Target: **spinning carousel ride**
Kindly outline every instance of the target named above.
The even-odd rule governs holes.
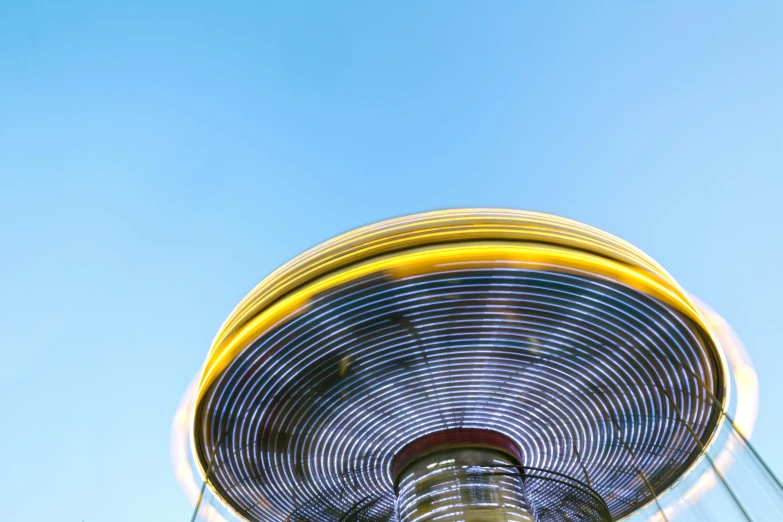
[[[753,370],[729,339],[718,317],[684,291],[657,263],[628,243],[592,227],[552,215],[507,210],[467,209],[412,215],[357,229],[313,248],[269,275],[237,306],[219,331],[181,416],[188,449],[202,487],[230,516],[243,521],[348,521],[453,522],[462,521],[611,522],[652,510],[663,521],[676,515],[661,496],[705,465],[741,515],[753,519],[710,448],[731,443],[720,434],[728,430],[745,445],[755,417],[755,382],[738,382]],[[732,386],[743,409],[729,416]]]

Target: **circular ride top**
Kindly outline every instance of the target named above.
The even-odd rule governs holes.
[[[728,394],[728,371],[718,343],[698,308],[661,266],[630,244],[592,227],[548,214],[494,209],[469,209],[426,213],[394,219],[352,231],[309,250],[271,274],[240,303],[221,328],[206,361],[196,401],[192,436],[196,458],[214,493],[240,517],[249,521],[430,520],[488,520],[488,508],[502,514],[496,520],[619,520],[651,503],[694,466],[713,441]]]

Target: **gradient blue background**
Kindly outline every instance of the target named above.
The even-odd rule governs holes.
[[[774,469],[783,473],[782,408],[776,401],[783,395],[781,240],[783,181],[783,8],[779,2],[615,2],[324,2],[272,8],[258,3],[0,1],[0,507],[3,521],[189,521],[190,508],[174,479],[169,460],[169,425],[182,392],[203,360],[213,335],[238,300],[275,267],[311,246],[356,226],[406,213],[456,206],[498,206],[548,211],[587,222],[633,242],[660,261],[680,282],[726,317],[745,342],[758,369],[762,397],[755,441]]]

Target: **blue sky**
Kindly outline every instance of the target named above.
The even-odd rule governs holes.
[[[783,474],[782,421],[775,398],[783,396],[780,318],[783,172],[783,8],[778,2],[441,2],[281,2],[275,9],[258,2],[0,2],[0,395],[0,443],[2,519],[13,521],[52,520],[98,522],[189,519],[190,508],[174,479],[169,460],[169,429],[174,410],[223,319],[251,287],[282,262],[323,240],[360,225],[406,213],[457,206],[497,206],[548,211],[587,222],[633,242],[657,259],[687,288],[724,315],[745,342],[760,375],[760,417],[754,440],[776,472]]]

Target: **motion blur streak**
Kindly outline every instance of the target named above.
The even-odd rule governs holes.
[[[593,501],[592,520],[620,520],[655,505],[674,516],[676,509],[660,505],[658,498],[679,484],[692,485],[680,502],[693,502],[715,486],[710,474],[691,476],[710,451],[719,470],[731,467],[735,440],[717,437],[727,425],[746,437],[753,431],[758,403],[755,373],[736,336],[720,317],[686,293],[663,268],[635,247],[598,229],[556,216],[502,209],[462,209],[407,216],[367,226],[337,237],[302,254],[268,276],[239,303],[216,335],[196,385],[191,385],[174,421],[172,448],[175,471],[189,498],[196,499],[203,483],[216,505],[247,521],[391,520],[398,515],[398,489],[390,469],[399,451],[425,442],[471,430],[498,433],[514,449],[531,513],[539,522],[568,518]],[[473,464],[467,480],[490,485],[492,469]],[[423,497],[411,500],[426,518],[434,513]],[[725,422],[731,406],[734,424]]]
[[[690,299],[697,307],[715,336],[725,354],[734,377],[736,399],[733,428],[746,439],[750,438],[754,430],[758,411],[759,393],[757,376],[744,345],[726,321],[706,304],[691,295]],[[706,470],[674,505],[666,507],[664,511],[668,520],[672,520],[689,506],[695,506],[706,494],[717,486],[718,481],[714,472]],[[715,466],[725,475],[734,464],[734,456],[741,447],[740,441],[736,438],[727,438],[715,459]],[[657,513],[650,518],[650,522],[657,522],[663,518]]]
[[[171,460],[176,479],[187,499],[195,505],[199,499],[199,494],[205,479],[203,474],[198,475],[193,466],[192,435],[193,416],[198,386],[202,374],[200,370],[193,378],[187,388],[178,406],[173,421],[170,442]],[[202,522],[228,522],[213,506],[207,505],[200,514]]]

